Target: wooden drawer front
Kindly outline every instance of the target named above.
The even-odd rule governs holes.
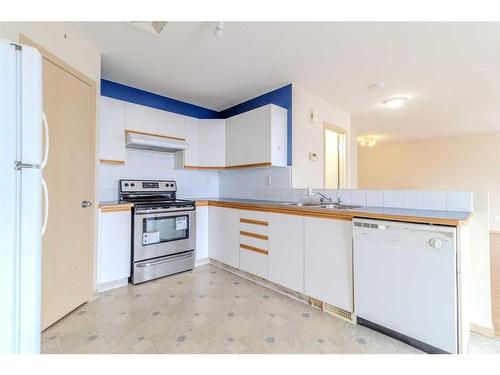
[[[266,279],[268,278],[268,255],[263,254],[240,247],[240,269],[242,270]]]
[[[268,242],[267,240],[243,235],[240,234],[240,244],[242,244],[246,245],[260,249],[267,251],[268,249]]]
[[[240,218],[239,229],[240,231],[253,233],[255,234],[268,236],[268,226],[254,224],[252,223],[241,222]]]
[[[264,211],[243,210],[240,210],[240,219],[247,219],[261,221],[268,223],[268,213]]]

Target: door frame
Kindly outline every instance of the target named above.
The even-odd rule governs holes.
[[[347,145],[348,143],[348,137],[347,130],[343,128],[337,126],[331,123],[324,121],[323,124],[322,134],[323,140],[323,165],[322,169],[323,179],[323,189],[327,189],[326,184],[326,151],[327,147],[325,134],[327,130],[329,130],[345,136],[345,156],[344,154],[345,161],[344,182],[344,186],[338,189],[348,189],[348,170],[349,166],[348,149]],[[339,186],[340,184],[340,174],[339,176]]]
[[[19,33],[19,43],[27,45],[35,48],[39,51],[43,58],[49,61],[73,76],[90,86],[92,96],[91,105],[91,141],[92,147],[91,180],[93,182],[91,192],[91,199],[93,203],[90,227],[91,227],[89,257],[89,273],[90,286],[87,297],[87,302],[93,299],[95,288],[95,261],[96,239],[97,205],[95,200],[96,196],[96,166],[97,162],[96,147],[96,133],[97,115],[96,111],[97,91],[97,87],[96,82],[86,75],[71,66],[46,49],[35,42],[23,33]]]

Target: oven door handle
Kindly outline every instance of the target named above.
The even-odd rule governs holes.
[[[135,265],[138,267],[147,267],[156,265],[169,262],[174,261],[185,259],[193,256],[193,252],[189,254],[177,255],[160,260],[152,262],[144,263],[139,263]]]
[[[146,211],[142,212],[140,209],[136,209],[135,212],[136,215],[150,215],[166,213],[172,213],[172,215],[171,216],[177,213],[182,212],[188,212],[195,211],[195,209],[193,208],[180,208],[176,209],[169,209],[154,211]]]

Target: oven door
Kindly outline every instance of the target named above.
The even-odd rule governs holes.
[[[134,213],[134,245],[133,258],[134,262],[183,252],[195,249],[196,244],[195,215],[195,210],[173,209],[168,209],[149,213],[143,213],[139,210]]]

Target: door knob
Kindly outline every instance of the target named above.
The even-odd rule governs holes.
[[[81,204],[82,209],[83,208],[87,208],[92,206],[92,201],[83,200]]]

